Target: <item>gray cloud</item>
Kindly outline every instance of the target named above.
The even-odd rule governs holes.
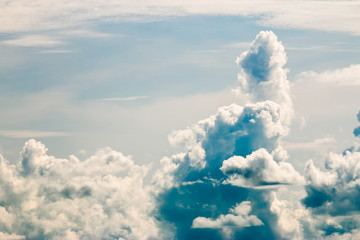
[[[353,132],[355,136],[359,137],[360,135],[360,126],[359,126],[355,128]],[[360,110],[358,114],[357,113],[357,118],[360,123]]]

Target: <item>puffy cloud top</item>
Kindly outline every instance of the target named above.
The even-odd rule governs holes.
[[[143,180],[147,173],[148,167],[134,164],[131,158],[109,148],[101,149],[88,159],[81,161],[74,156],[67,159],[59,159],[46,154],[47,149],[43,144],[32,139],[26,142],[21,154],[22,158],[17,167],[10,165],[0,154],[0,235],[2,239],[113,239],[123,238],[128,239],[146,239],[150,237],[159,237],[154,219],[150,216],[150,212],[153,207],[148,188],[143,186]]]
[[[303,184],[304,180],[302,176],[295,170],[291,164],[283,161],[278,162],[274,160],[273,156],[264,149],[260,149],[256,151],[249,155],[245,158],[241,156],[234,156],[224,161],[222,167],[220,168],[222,172],[230,177],[227,181],[232,184],[238,186],[254,186],[274,184]]]
[[[360,158],[360,152],[354,152],[346,151],[344,155],[334,153],[330,153],[326,161],[326,168],[330,171],[326,172],[322,172],[314,166],[312,161],[309,161],[306,165],[305,173],[308,182],[308,186],[306,186],[307,196],[303,201],[306,206],[312,208],[315,213],[328,213],[332,215],[347,215],[348,213],[360,210],[360,164],[359,166]]]
[[[255,101],[271,100],[278,103],[284,108],[282,120],[287,123],[290,121],[293,113],[292,106],[292,101],[290,95],[290,85],[287,79],[287,71],[289,70],[283,68],[287,61],[285,50],[282,44],[274,33],[270,31],[261,31],[252,43],[249,50],[244,52],[238,57],[236,61],[242,69],[238,76],[240,93],[247,94]]]
[[[209,239],[221,239],[225,237],[239,239],[253,238],[258,239],[277,239],[283,237],[280,226],[285,226],[276,222],[280,219],[284,219],[281,214],[286,211],[277,212],[270,209],[270,191],[262,185],[277,184],[304,184],[304,179],[289,163],[285,162],[288,156],[286,151],[280,146],[280,139],[288,134],[289,126],[293,111],[290,96],[290,85],[286,77],[287,70],[283,68],[287,59],[283,46],[272,32],[260,32],[251,46],[249,51],[244,52],[237,60],[241,68],[239,79],[241,92],[249,95],[256,102],[240,106],[236,104],[219,108],[216,114],[184,130],[172,132],[169,137],[169,141],[172,146],[183,151],[168,157],[164,157],[161,161],[162,167],[155,174],[153,178],[154,187],[157,194],[158,216],[165,230],[174,229],[168,236],[183,239],[195,239],[199,237]],[[286,231],[287,237],[300,231],[299,226]]]
[[[258,226],[263,225],[263,222],[254,215],[248,215],[251,211],[251,204],[249,201],[245,201],[236,205],[234,208],[230,209],[230,213],[225,215],[221,215],[215,220],[207,218],[202,217],[198,217],[194,220],[192,224],[192,228],[208,228],[219,229],[223,232],[225,237],[231,238],[234,230],[235,229],[244,228],[242,227]]]

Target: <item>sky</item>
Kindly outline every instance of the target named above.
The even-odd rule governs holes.
[[[104,2],[96,0],[56,1],[4,1],[0,2],[0,86],[0,239],[319,239],[360,239],[360,44],[360,1],[355,1],[175,1],[128,1],[112,0]]]

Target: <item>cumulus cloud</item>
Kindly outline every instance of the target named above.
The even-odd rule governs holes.
[[[241,68],[240,87],[242,92],[252,97],[253,102],[242,106],[236,104],[220,107],[215,115],[211,116],[184,130],[175,131],[169,135],[169,143],[180,152],[161,160],[162,167],[156,172],[152,180],[155,188],[158,212],[157,217],[161,222],[162,231],[167,231],[169,238],[174,237],[181,239],[195,239],[199,237],[209,239],[221,239],[225,237],[230,237],[236,239],[248,238],[261,239],[276,239],[281,237],[281,228],[276,224],[279,218],[275,210],[271,210],[270,195],[271,191],[266,188],[258,188],[264,185],[275,184],[300,184],[304,182],[302,176],[287,162],[288,154],[280,144],[280,139],[288,134],[289,126],[292,115],[292,103],[290,97],[290,87],[286,76],[287,70],[282,68],[286,62],[286,55],[283,47],[272,32],[260,32],[256,37],[249,50],[242,54],[238,60]],[[242,209],[248,209],[241,214]],[[251,218],[253,222],[249,224]]]
[[[233,236],[233,232],[237,229],[240,229],[244,227],[257,226],[263,225],[263,222],[254,215],[249,215],[251,211],[251,204],[249,201],[245,201],[236,205],[234,208],[230,209],[230,213],[225,215],[221,215],[216,219],[211,219],[203,217],[198,217],[194,220],[192,224],[192,228],[207,228],[220,229],[223,233],[226,238],[230,238]]]
[[[229,177],[228,182],[233,185],[238,186],[253,186],[277,184],[303,184],[304,180],[302,176],[295,170],[291,164],[286,162],[280,161],[278,162],[274,160],[273,156],[264,149],[260,149],[255,151],[251,154],[245,157],[239,156],[234,156],[224,161],[220,170]]]
[[[315,167],[312,161],[310,161],[306,164],[305,173],[308,183],[306,187],[307,195],[303,202],[306,206],[311,208],[316,213],[335,215],[345,215],[359,210],[360,188],[360,167],[358,163],[360,162],[360,152],[353,152],[347,151],[343,154],[330,153],[325,163],[327,172],[323,172]]]
[[[260,148],[264,148],[271,152],[278,157],[283,157],[284,153],[279,152],[279,138],[287,134],[287,129],[280,121],[280,106],[275,103],[270,101],[254,104],[250,104],[243,107],[233,104],[229,106],[219,108],[218,113],[185,130],[173,132],[170,136],[170,143],[181,147],[186,151],[169,157],[162,158],[163,168],[157,172],[154,178],[156,184],[162,187],[166,186],[171,187],[179,184],[190,171],[197,171],[199,175],[194,177],[206,176],[208,172],[219,178],[223,176],[220,169],[224,160],[234,155],[245,156]]]
[[[236,62],[240,65],[241,71],[238,76],[240,93],[247,94],[255,101],[271,100],[281,105],[284,110],[281,117],[282,121],[288,124],[293,115],[292,102],[290,95],[290,83],[287,79],[287,69],[283,68],[287,61],[287,57],[283,46],[274,33],[270,31],[262,31],[257,35],[255,39],[251,44],[249,50],[244,52],[237,58]]]
[[[25,145],[21,153],[21,159],[18,165],[11,165],[0,155],[0,162],[1,166],[0,183],[1,188],[0,193],[0,233],[9,239],[117,239],[121,237],[127,239],[146,239],[150,237],[158,237],[157,229],[154,219],[150,217],[150,212],[153,207],[148,188],[143,185],[143,180],[148,171],[148,167],[134,164],[131,158],[109,148],[101,149],[92,156],[82,161],[73,156],[68,159],[59,159],[46,154],[47,150],[43,144],[34,140],[29,140]]]

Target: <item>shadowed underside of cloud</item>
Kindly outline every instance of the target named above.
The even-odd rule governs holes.
[[[355,128],[353,132],[355,136],[360,137],[360,125],[359,126]],[[357,115],[357,118],[360,124],[360,112],[360,110]]]

